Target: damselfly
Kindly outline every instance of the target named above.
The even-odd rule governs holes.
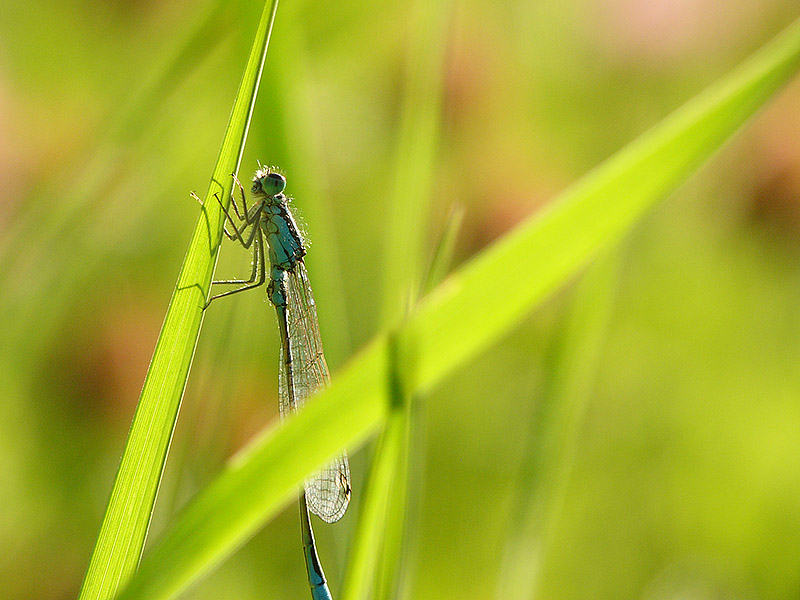
[[[251,191],[255,202],[247,207],[244,189],[233,174],[234,179],[241,193],[242,210],[232,196],[232,206],[237,219],[220,202],[233,232],[224,227],[224,232],[228,238],[253,251],[253,267],[249,280],[214,280],[214,284],[239,284],[243,286],[212,296],[206,305],[218,298],[261,286],[267,282],[267,254],[269,259],[268,298],[276,309],[281,342],[279,389],[281,418],[300,409],[307,398],[329,383],[330,376],[323,352],[314,300],[303,258],[306,254],[306,246],[289,206],[289,200],[283,193],[287,179],[270,168],[261,167],[254,176]],[[309,510],[327,522],[335,522],[343,516],[350,500],[350,475],[346,454],[342,453],[328,465],[307,479],[299,498],[302,535],[306,565],[313,598],[321,600],[331,598],[318,557],[310,521]]]

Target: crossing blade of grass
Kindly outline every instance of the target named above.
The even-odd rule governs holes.
[[[800,21],[750,60],[567,190],[545,213],[533,217],[450,276],[420,303],[419,307],[397,331],[394,339],[414,360],[405,377],[406,393],[424,392],[505,333],[558,286],[569,280],[603,248],[615,243],[659,200],[681,183],[791,77],[800,62]],[[357,356],[302,412],[262,435],[193,500],[144,561],[121,598],[172,598],[238,547],[291,497],[302,479],[324,463],[343,447],[355,447],[386,422],[393,398],[387,383],[392,363],[389,338],[382,334]],[[493,290],[502,290],[502,301],[494,301]]]
[[[265,5],[225,134],[217,163],[206,196],[206,207],[200,215],[171,300],[145,381],[98,537],[80,593],[80,599],[106,599],[114,597],[135,571],[141,555],[198,335],[222,233],[221,210],[212,197],[216,194],[228,201],[232,184],[230,176],[238,167],[256,95],[278,1],[273,0]]]

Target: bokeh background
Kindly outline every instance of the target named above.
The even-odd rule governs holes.
[[[530,587],[536,598],[794,598],[800,595],[800,82],[793,83],[716,157],[638,225],[605,266],[607,311],[542,517],[529,515],[543,492],[535,477],[552,369],[572,340],[574,283],[419,402],[404,571],[404,598],[492,598],[522,595]],[[3,2],[0,8],[0,597],[37,599],[75,598],[97,533],[139,392],[199,207],[188,193],[205,191],[260,11],[259,2]],[[419,35],[438,35],[442,94],[430,207],[417,216],[429,257],[454,205],[463,210],[452,266],[459,265],[738,63],[799,15],[793,0],[450,1],[441,28],[419,32],[407,2],[284,2],[279,9],[243,162],[244,179],[260,160],[283,167],[312,244],[308,260],[333,375],[380,328],[387,219],[410,49]],[[214,306],[206,316],[149,537],[155,540],[190,497],[258,430],[276,419],[277,341],[272,309],[259,291]],[[296,507],[289,506],[234,556],[183,596],[189,599],[306,597]],[[334,592],[339,590],[372,446],[351,451],[355,497],[350,513],[337,525],[316,530],[324,564]],[[248,270],[249,256],[232,246],[224,247],[217,274],[230,277]],[[536,535],[522,560],[514,560],[514,523],[528,519]],[[503,591],[515,563],[526,580],[518,595]],[[486,310],[504,296],[487,281]]]

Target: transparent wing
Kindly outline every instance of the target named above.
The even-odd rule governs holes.
[[[316,390],[329,384],[330,376],[323,352],[314,299],[303,262],[299,260],[293,271],[287,273],[287,319],[296,406],[292,406],[289,396],[283,357],[281,357],[280,388],[280,411],[282,419],[289,413],[300,409],[304,403]],[[350,475],[347,457],[344,452],[332,460],[328,465],[305,480],[306,499],[310,510],[326,522],[335,522],[345,514],[350,498]]]

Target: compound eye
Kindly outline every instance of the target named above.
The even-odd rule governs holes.
[[[271,173],[266,177],[261,179],[261,184],[265,193],[271,196],[274,196],[282,192],[286,186],[286,179],[281,175],[277,173]]]

